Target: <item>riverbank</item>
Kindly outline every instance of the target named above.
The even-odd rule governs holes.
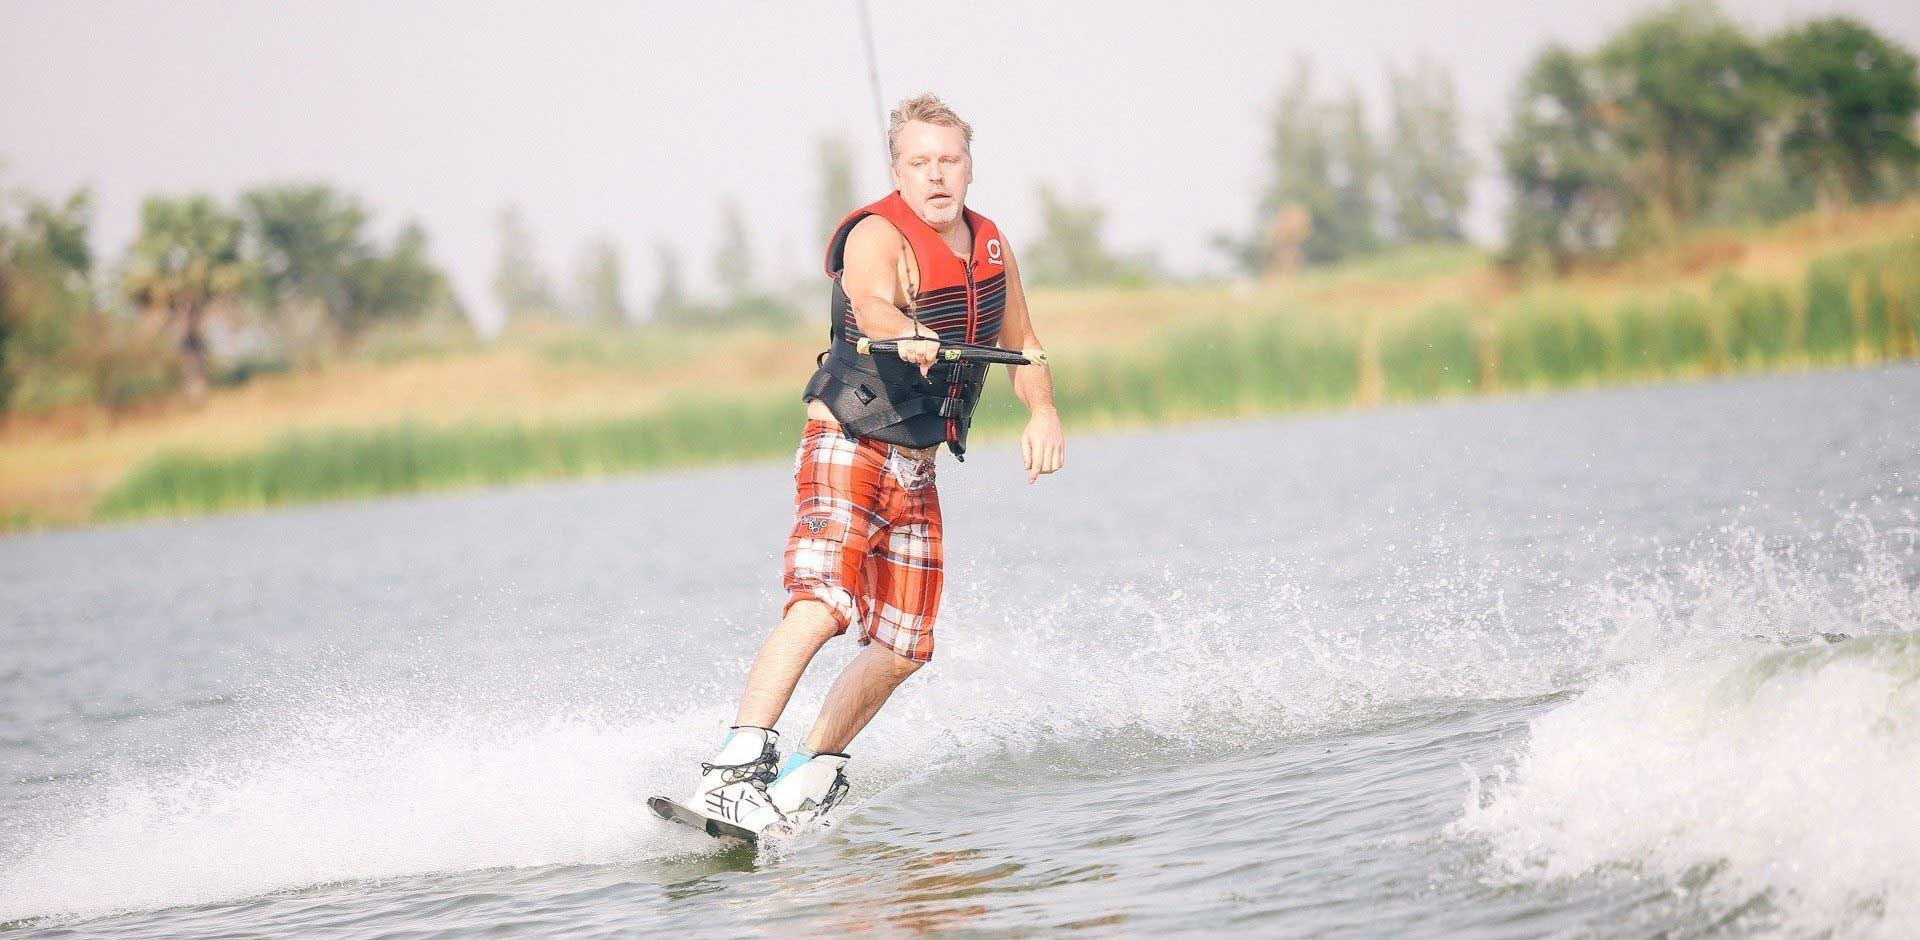
[[[1431,248],[1406,251],[1271,284],[1034,292],[1035,317],[1054,355],[1060,409],[1070,428],[1150,424],[1564,388],[1698,379],[1716,375],[1842,367],[1914,358],[1920,339],[1920,205],[1909,203],[1748,231],[1702,232],[1664,254],[1548,282],[1517,283],[1471,248]],[[560,330],[526,331],[482,349],[425,351],[397,360],[351,361],[317,373],[266,377],[217,393],[199,409],[174,408],[112,421],[90,414],[12,423],[0,436],[0,521],[14,529],[252,509],[283,504],[614,473],[774,456],[790,449],[798,410],[794,395],[822,341],[816,324],[705,334],[656,330],[607,335]],[[983,435],[1014,433],[1022,413],[998,378],[978,416]]]

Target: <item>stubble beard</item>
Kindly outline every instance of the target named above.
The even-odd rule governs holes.
[[[921,217],[930,227],[941,228],[952,225],[959,217],[963,208],[961,202],[955,198],[948,206],[944,208],[934,205],[930,202],[923,204],[921,208]]]

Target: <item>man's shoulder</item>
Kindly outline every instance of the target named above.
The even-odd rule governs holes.
[[[847,236],[846,249],[849,254],[857,253],[870,256],[877,253],[883,257],[899,253],[903,236],[890,220],[878,215],[870,214],[855,224]]]

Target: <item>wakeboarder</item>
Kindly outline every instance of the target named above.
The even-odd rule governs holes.
[[[826,251],[826,272],[833,282],[829,348],[805,389],[806,421],[795,460],[795,518],[784,552],[785,603],[781,622],[764,641],[749,671],[733,725],[685,806],[655,797],[655,811],[727,839],[750,842],[771,826],[795,827],[822,817],[847,791],[848,747],[900,684],[930,660],[943,584],[942,518],[935,482],[935,457],[941,445],[963,460],[969,425],[991,362],[1009,363],[1013,389],[1030,414],[1020,443],[1028,483],[1063,467],[1064,442],[1044,353],[1033,329],[1013,248],[994,223],[965,205],[973,174],[970,126],[936,96],[924,95],[903,101],[890,115],[888,140],[893,193],[848,215],[833,232]],[[826,641],[857,626],[861,649],[834,682],[803,746],[782,757],[774,728],[807,666]]]

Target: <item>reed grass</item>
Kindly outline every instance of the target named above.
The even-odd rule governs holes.
[[[495,485],[535,479],[592,476],[634,470],[767,457],[792,446],[795,435],[793,400],[748,402],[706,402],[678,405],[645,417],[534,425],[472,424],[438,427],[406,423],[387,428],[289,434],[257,452],[225,457],[169,452],[146,462],[100,500],[94,514],[103,521],[155,515],[177,515],[468,486]]]

